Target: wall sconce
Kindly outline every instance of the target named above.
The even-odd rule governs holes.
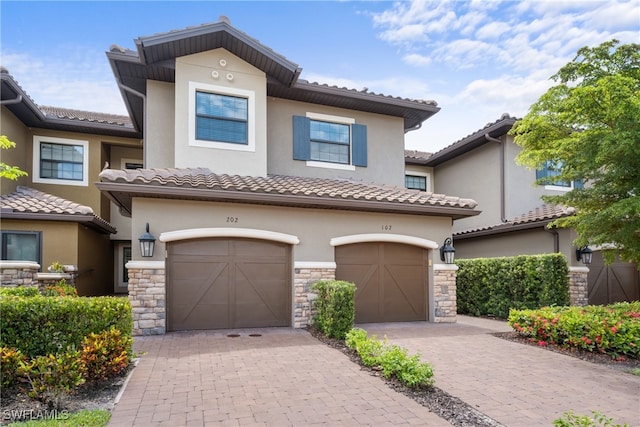
[[[446,238],[444,242],[443,246],[440,247],[440,259],[447,264],[453,264],[455,255],[455,249],[452,245],[452,238]]]
[[[152,257],[154,252],[155,241],[155,237],[149,233],[149,223],[146,223],[146,232],[139,237],[140,247],[142,257]]]
[[[588,246],[584,246],[576,249],[576,259],[586,265],[591,264],[592,260],[592,252],[593,252]]]

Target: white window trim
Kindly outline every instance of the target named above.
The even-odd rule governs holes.
[[[207,84],[190,81],[189,84],[188,108],[189,132],[189,146],[237,151],[242,151],[255,152],[256,148],[255,127],[255,119],[256,113],[255,100],[256,96],[254,91]],[[196,105],[195,101],[196,95],[196,91],[210,92],[211,93],[246,98],[248,102],[247,144],[240,144],[217,141],[201,140],[196,139],[195,123],[196,121]]]
[[[427,192],[431,192],[431,174],[428,172],[417,171],[409,170],[405,170],[405,177],[408,176],[412,176],[425,177],[426,179],[426,187],[425,191]]]
[[[345,124],[349,125],[355,124],[355,119],[351,118],[310,112],[306,112],[306,117],[312,120],[315,120],[327,122]],[[311,167],[340,170],[355,171],[356,167],[352,164],[335,163],[315,160],[306,160],[306,166]],[[351,127],[350,126],[349,145],[349,158],[351,162],[353,160]]]
[[[574,184],[575,183],[571,182],[570,186],[566,186],[549,185],[545,185],[544,188],[546,190],[558,191],[563,192],[568,192],[574,189]]]
[[[33,174],[32,181],[35,183],[39,183],[56,185],[77,186],[88,186],[89,166],[89,142],[86,140],[79,140],[44,136],[34,135],[33,138]],[[66,180],[46,178],[41,178],[40,173],[40,144],[44,142],[64,145],[79,145],[83,146],[83,177],[82,181]]]

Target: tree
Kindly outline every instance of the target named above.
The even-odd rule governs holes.
[[[561,195],[542,197],[546,202],[575,207],[576,215],[557,220],[552,225],[573,228],[577,231],[576,245],[603,245],[606,263],[612,262],[616,254],[626,261],[640,262],[640,44],[620,45],[616,39],[592,48],[584,47],[579,50],[574,59],[559,70],[551,79],[557,82],[531,106],[524,118],[516,122],[510,132],[522,149],[517,159],[518,163],[533,168],[540,168],[547,160],[561,166],[560,174],[552,179],[568,182],[585,180],[584,188],[576,188]],[[544,178],[537,183],[545,184]]]
[[[17,180],[19,177],[28,175],[27,173],[14,166],[11,166],[3,162],[0,162],[0,178],[6,178],[12,180]],[[0,149],[9,149],[15,147],[15,142],[11,141],[4,135],[0,135]]]

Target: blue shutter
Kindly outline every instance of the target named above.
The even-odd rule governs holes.
[[[574,180],[573,185],[574,189],[580,189],[584,188],[584,180],[580,179],[578,180]]]
[[[543,164],[541,169],[536,169],[536,180],[539,180],[548,176],[548,162],[546,162]]]
[[[358,166],[367,167],[367,129],[365,125],[353,124],[352,127],[352,163],[354,166]]]
[[[293,160],[310,160],[310,119],[303,116],[293,116]]]

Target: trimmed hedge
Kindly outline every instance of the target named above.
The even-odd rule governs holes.
[[[547,254],[543,255],[525,255],[509,257],[456,260],[459,269],[457,273],[457,313],[477,316],[484,315],[492,315],[507,319],[510,309],[536,309],[544,306],[569,304],[569,291],[568,268],[566,260],[562,254]]]
[[[310,288],[317,293],[317,297],[314,301],[314,307],[316,310],[316,314],[313,320],[315,327],[328,337],[340,339],[344,339],[347,333],[354,326],[355,310],[355,284],[344,281],[327,280],[314,283]]]
[[[71,297],[58,296],[50,297],[38,295],[25,297],[2,294],[0,298],[0,329],[2,333],[0,337],[0,345],[17,349],[29,358],[64,352],[70,347],[80,349],[84,338],[92,333],[100,333],[114,327],[120,330],[124,336],[131,336],[133,324],[131,308],[128,299],[115,297]]]

